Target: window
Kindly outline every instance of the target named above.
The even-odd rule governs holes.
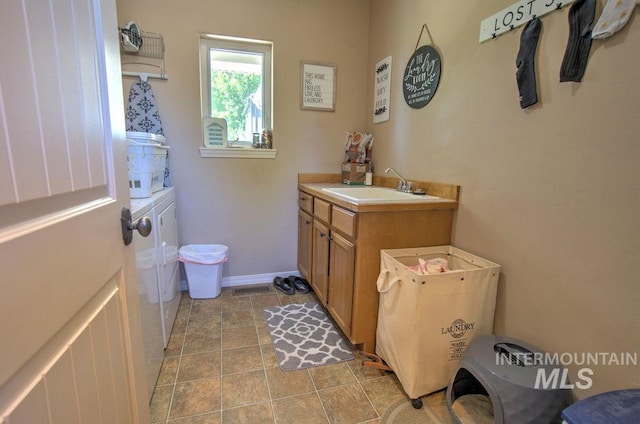
[[[243,150],[238,148],[244,148],[248,150],[271,150],[269,149],[253,149],[253,134],[272,128],[271,113],[272,106],[271,67],[272,43],[262,41],[207,35],[200,38],[201,85],[202,117],[225,118],[227,127],[227,149],[216,150]],[[228,153],[220,152],[214,156],[228,156]],[[212,156],[209,151],[206,156]]]

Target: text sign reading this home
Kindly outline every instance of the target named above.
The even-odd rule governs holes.
[[[305,64],[303,68],[303,108],[322,109],[332,110],[334,107],[333,101],[334,91],[334,68],[329,66],[316,65],[310,64]]]
[[[540,17],[548,13],[561,8],[565,5],[572,3],[574,0],[522,0],[485,19],[481,23],[479,41],[480,43],[522,25],[535,17]]]

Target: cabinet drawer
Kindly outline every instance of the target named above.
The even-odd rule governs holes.
[[[298,193],[298,204],[300,208],[312,214],[313,212],[313,196],[312,196],[307,193],[300,191]]]
[[[339,207],[333,206],[332,211],[332,218],[331,223],[334,228],[342,232],[346,235],[353,238],[355,234],[356,217],[354,212],[348,211]]]
[[[317,198],[314,198],[314,216],[327,223],[329,223],[330,219],[331,205],[327,202]]]

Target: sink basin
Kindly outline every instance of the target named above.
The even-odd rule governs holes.
[[[427,195],[416,195],[409,193],[400,192],[393,189],[384,187],[362,186],[353,186],[355,187],[322,188],[323,191],[344,199],[358,203],[393,203],[416,202],[423,202],[426,200],[443,200],[439,197]]]

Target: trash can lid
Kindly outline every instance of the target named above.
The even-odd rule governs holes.
[[[179,250],[179,255],[180,259],[184,259],[191,261],[207,264],[212,264],[217,263],[223,260],[227,257],[228,247],[220,244],[193,244],[182,246]]]

